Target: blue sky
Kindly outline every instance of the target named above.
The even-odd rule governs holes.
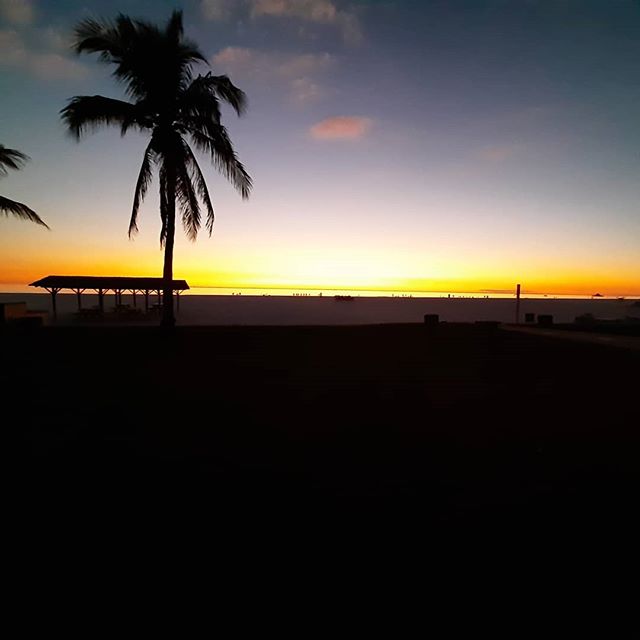
[[[520,280],[533,289],[585,293],[596,287],[622,294],[640,293],[640,4],[634,0],[475,0],[469,1],[197,0],[181,2],[187,34],[198,42],[216,72],[227,73],[249,94],[250,110],[243,120],[224,114],[239,153],[255,180],[254,196],[244,204],[212,169],[207,170],[218,219],[212,239],[203,234],[194,245],[181,239],[176,252],[176,268],[198,284],[488,289],[505,288]],[[51,232],[9,219],[0,219],[0,281],[12,282],[53,272],[160,272],[158,199],[150,196],[142,214],[140,236],[132,243],[125,233],[144,140],[136,134],[123,140],[116,131],[104,131],[76,144],[65,135],[57,113],[71,95],[98,93],[121,97],[122,90],[95,59],[69,54],[71,27],[85,16],[112,17],[119,11],[154,21],[164,21],[177,3],[160,1],[86,1],[0,0],[0,143],[28,152],[33,160],[25,170],[2,180],[1,193],[29,204],[52,226]]]

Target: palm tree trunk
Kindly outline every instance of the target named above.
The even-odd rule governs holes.
[[[175,170],[170,165],[167,169],[167,186],[166,190],[167,194],[166,211],[166,232],[164,254],[163,281],[163,304],[161,326],[166,327],[175,327],[175,319],[173,305],[173,258],[175,234],[175,197],[176,185]]]

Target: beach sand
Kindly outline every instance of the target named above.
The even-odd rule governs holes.
[[[422,322],[424,314],[438,314],[441,320],[449,322],[472,322],[479,320],[510,322],[515,320],[515,299],[501,298],[443,298],[357,297],[350,301],[339,301],[331,297],[224,295],[186,295],[181,298],[178,324],[187,326],[202,325],[240,325],[251,326],[274,325],[350,325]],[[522,320],[525,313],[553,315],[555,322],[573,322],[576,317],[589,312],[598,318],[615,319],[640,315],[640,309],[633,306],[633,300],[597,299],[576,299],[526,298],[521,301],[520,314]],[[0,294],[0,301],[26,301],[30,309],[51,311],[51,300],[48,294],[16,294]],[[73,314],[77,311],[76,295],[62,293],[57,296],[58,322],[64,324],[77,322]],[[83,307],[89,308],[98,304],[97,295],[83,294]],[[107,295],[105,299],[106,310],[113,309],[114,295]],[[143,296],[137,295],[138,309],[144,309]],[[131,295],[123,295],[123,303],[132,304]],[[151,296],[150,303],[157,302],[157,296]]]
[[[618,518],[627,514],[639,491],[638,353],[508,332],[487,326],[447,324],[432,330],[418,324],[361,327],[257,328],[192,327],[167,334],[158,328],[53,328],[29,331],[7,330],[0,333],[4,358],[1,385],[10,405],[5,405],[5,428],[26,435],[29,455],[16,476],[22,504],[59,510],[63,503],[83,512],[90,507],[138,508],[144,504],[192,504],[204,517],[263,508],[293,514],[341,503],[347,511],[368,507],[393,509],[396,515],[436,523],[520,522],[536,526],[592,518]]]

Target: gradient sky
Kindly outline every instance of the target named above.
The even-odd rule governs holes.
[[[249,95],[250,111],[240,120],[228,110],[224,114],[238,151],[256,183],[252,198],[245,203],[211,167],[205,169],[218,217],[212,238],[204,232],[193,245],[181,233],[176,246],[175,273],[193,285],[313,287],[470,291],[510,289],[519,281],[529,292],[640,295],[640,1],[631,0],[185,0],[180,3],[161,0],[0,0],[0,143],[29,153],[32,163],[0,181],[0,194],[28,203],[51,227],[51,231],[17,220],[0,218],[0,283],[24,283],[48,274],[161,275],[158,199],[152,194],[141,211],[140,233],[133,242],[126,236],[132,196],[146,140],[136,133],[121,139],[118,130],[107,130],[76,143],[65,134],[58,113],[70,96],[82,94],[124,95],[105,67],[89,56],[77,57],[68,52],[72,25],[86,16],[113,17],[118,11],[163,22],[177,5],[184,9],[186,33],[198,42],[217,73],[227,73]]]

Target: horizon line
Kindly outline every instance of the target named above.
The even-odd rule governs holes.
[[[376,292],[388,294],[392,293],[413,294],[456,294],[516,296],[516,288],[506,289],[412,289],[381,287],[351,287],[347,286],[337,287],[276,285],[259,285],[247,286],[238,284],[234,285],[219,285],[200,284],[196,285],[190,285],[190,289],[218,289],[255,291],[259,290],[276,291],[303,291],[336,292],[345,291],[369,293]],[[528,295],[562,297],[566,296],[590,298],[599,297],[598,292],[589,294],[585,292],[567,291],[557,292],[534,290],[528,290],[523,287],[521,291],[521,297]],[[640,298],[640,292],[617,292],[602,294],[602,298]],[[12,287],[29,287],[23,282],[0,282],[0,286],[5,285]]]
[[[238,285],[234,286],[224,285],[190,285],[190,289],[218,289],[275,290],[326,291],[352,291],[394,293],[437,293],[502,294],[516,296],[516,289],[492,289],[468,290],[462,289],[458,290],[448,289],[403,289],[364,287],[323,287],[301,286],[250,286]],[[580,296],[593,297],[597,294],[588,294],[581,292],[556,292],[528,290],[522,288],[521,296],[526,294],[533,295],[562,296]],[[634,293],[601,294],[604,298],[627,297],[640,297],[640,292]]]

